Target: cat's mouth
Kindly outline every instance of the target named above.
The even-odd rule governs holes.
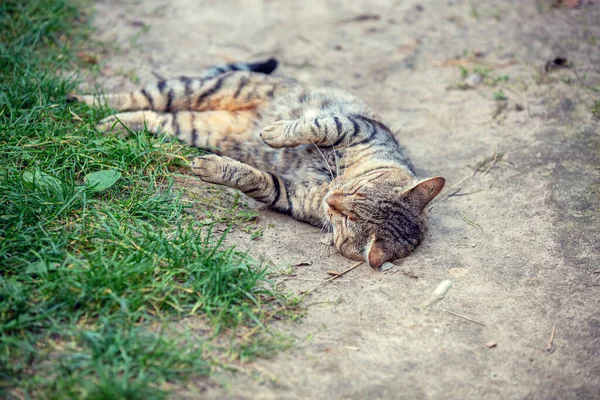
[[[353,260],[360,261],[365,260],[363,253],[365,252],[357,248],[355,240],[351,236],[342,234],[345,232],[345,228],[343,227],[343,223],[338,222],[338,224],[332,220],[332,224],[336,227],[333,232],[334,233],[333,237],[334,245],[339,252],[345,257]]]

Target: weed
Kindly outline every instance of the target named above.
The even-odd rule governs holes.
[[[508,99],[503,90],[498,90],[493,93],[494,99],[495,100],[499,101],[506,100]]]
[[[600,118],[600,101],[595,101],[590,110],[592,114],[595,118]]]
[[[459,66],[460,72],[460,77],[461,81],[457,84],[458,89],[464,90],[472,88],[470,84],[466,82],[467,78],[473,75],[478,75],[479,82],[486,86],[495,87],[501,84],[508,82],[510,76],[506,75],[496,76],[498,77],[492,76],[492,71],[491,69],[479,66],[476,66],[471,69],[467,68],[463,66]]]
[[[472,0],[470,1],[469,2],[469,16],[475,19],[478,19],[480,15],[479,16],[478,4]]]

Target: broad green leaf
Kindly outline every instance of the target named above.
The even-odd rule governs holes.
[[[84,179],[85,179],[85,185],[94,191],[100,191],[105,190],[111,187],[121,178],[121,174],[119,171],[111,170],[103,170],[95,172],[86,175]]]
[[[54,177],[38,170],[33,171],[25,171],[23,174],[23,180],[28,183],[32,184],[39,187],[58,189],[61,187],[61,181]]]
[[[58,269],[59,264],[55,262],[50,262],[49,264],[45,261],[41,260],[34,263],[27,265],[25,272],[26,274],[39,275],[47,273]]]

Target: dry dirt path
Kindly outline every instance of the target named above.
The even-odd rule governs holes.
[[[589,109],[600,94],[591,89],[600,87],[600,3],[587,1],[581,9],[552,8],[546,1],[506,1],[426,0],[351,2],[334,1],[98,0],[95,20],[100,39],[115,43],[121,48],[104,59],[99,83],[106,91],[128,89],[164,76],[192,75],[213,64],[275,56],[283,62],[277,72],[316,85],[333,85],[353,91],[372,105],[395,132],[422,175],[442,174],[458,193],[433,207],[428,238],[416,253],[383,274],[362,266],[316,292],[309,301],[313,305],[301,323],[284,323],[279,327],[298,339],[295,348],[254,364],[260,375],[223,376],[224,386],[206,385],[202,398],[423,399],[600,399],[600,128]],[[259,221],[267,227],[262,240],[252,242],[242,232],[232,239],[281,266],[309,260],[312,264],[293,268],[294,276],[282,284],[296,291],[314,286],[331,269],[342,270],[353,264],[319,244],[319,230],[263,210]],[[456,90],[460,77],[459,62],[471,71],[477,63],[493,70],[484,83],[471,90]],[[419,308],[438,284],[447,278],[455,283],[445,299],[425,312]],[[458,183],[474,171],[468,167],[494,155],[495,149],[503,154],[492,169],[487,163],[482,174]],[[541,74],[545,62],[561,56],[573,66]],[[555,322],[556,326],[552,353],[545,350]],[[486,325],[480,326],[445,311],[462,314]],[[508,101],[495,101],[493,93],[502,89]],[[492,77],[509,79],[491,88]],[[183,391],[173,397],[197,397],[192,392]]]

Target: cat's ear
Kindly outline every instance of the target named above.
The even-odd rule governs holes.
[[[388,250],[381,241],[374,240],[370,248],[367,257],[367,261],[372,268],[377,269],[381,267],[384,263],[393,259],[394,257],[393,253]]]
[[[438,195],[444,187],[445,181],[444,177],[433,177],[420,182],[410,190],[409,195],[412,202],[417,205],[422,209]]]

